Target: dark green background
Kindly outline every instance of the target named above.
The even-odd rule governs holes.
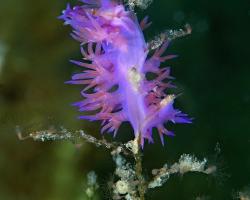
[[[148,193],[148,199],[192,200],[199,196],[209,196],[213,200],[231,200],[236,192],[250,184],[250,61],[249,53],[250,19],[250,5],[248,0],[189,1],[179,0],[157,0],[145,11],[140,11],[138,17],[149,15],[154,24],[145,32],[148,40],[165,29],[182,27],[186,22],[190,23],[193,29],[192,35],[185,38],[174,41],[167,52],[180,54],[179,58],[168,63],[172,68],[172,75],[176,77],[177,92],[182,91],[183,95],[178,99],[178,106],[195,118],[193,125],[178,125],[170,127],[178,134],[175,138],[167,138],[165,147],[162,147],[155,132],[155,145],[146,145],[144,152],[144,163],[145,173],[150,173],[151,169],[160,167],[166,162],[171,163],[176,162],[182,153],[189,153],[194,154],[201,158],[206,157],[218,167],[218,172],[212,176],[206,176],[193,173],[182,176],[174,176],[161,188]],[[62,23],[56,18],[66,6],[66,0],[45,0],[41,1],[25,0],[0,0],[0,62],[0,106],[0,200],[77,200],[84,199],[84,185],[86,173],[91,170],[95,170],[99,176],[101,200],[108,196],[109,192],[105,183],[111,179],[114,165],[108,153],[103,149],[97,149],[90,145],[85,145],[78,150],[69,142],[37,143],[31,140],[19,141],[15,134],[15,125],[20,125],[25,134],[34,131],[46,129],[53,125],[57,127],[61,125],[73,130],[81,128],[98,137],[100,124],[75,120],[79,113],[69,104],[81,98],[79,92],[81,87],[65,85],[64,81],[69,80],[72,73],[78,69],[68,62],[68,59],[80,59],[79,44],[69,37],[70,28],[63,27]],[[119,132],[117,140],[125,141],[132,137],[131,129],[126,123]],[[219,145],[220,151],[214,148]],[[71,1],[74,5],[77,1]]]

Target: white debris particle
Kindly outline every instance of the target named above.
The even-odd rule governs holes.
[[[155,180],[149,183],[148,188],[152,189],[153,188],[160,187],[165,183],[166,183],[170,176],[170,174],[166,172],[167,173],[162,174],[162,175],[157,177]]]
[[[131,178],[133,175],[134,177],[134,171],[130,168],[125,166],[123,167],[118,168],[115,170],[115,174],[123,179],[127,180]]]
[[[203,172],[204,172],[205,166],[207,162],[207,159],[205,159],[202,161],[200,161],[195,157],[188,154],[184,154],[180,157],[179,162],[179,171],[182,175],[183,174],[190,171]]]
[[[94,192],[93,188],[87,188],[85,192],[88,197],[88,198],[92,198],[94,196]]]
[[[119,180],[116,184],[116,189],[119,194],[125,194],[129,192],[129,183],[125,181],[121,180]]]
[[[118,167],[122,167],[125,163],[126,162],[124,158],[120,155],[118,153],[118,155],[113,158],[113,159]]]
[[[99,187],[98,183],[97,182],[97,176],[95,172],[94,171],[90,171],[87,175],[87,189],[86,187],[85,192],[88,198],[93,198],[95,195],[96,191]]]
[[[97,180],[97,176],[95,172],[94,171],[90,171],[87,175],[87,181],[88,185],[92,186],[95,185]]]
[[[133,151],[131,152],[135,155],[138,154],[138,148],[139,150],[138,144],[139,146],[137,139],[130,141],[127,143],[126,143],[125,147],[126,145],[126,149],[127,148],[131,151]]]

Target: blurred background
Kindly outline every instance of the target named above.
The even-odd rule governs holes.
[[[41,1],[23,0],[0,0],[0,137],[0,200],[86,200],[85,189],[87,172],[93,170],[97,173],[99,185],[99,199],[110,199],[110,190],[107,183],[112,180],[112,172],[115,167],[109,154],[105,149],[98,149],[91,145],[85,144],[80,148],[69,142],[53,142],[41,143],[31,140],[19,141],[14,131],[18,124],[25,136],[32,132],[62,126],[72,130],[82,129],[99,138],[100,124],[77,120],[78,112],[70,104],[81,99],[79,91],[81,87],[63,84],[78,69],[67,61],[71,59],[80,59],[79,44],[69,36],[70,28],[64,27],[57,17],[65,7],[68,0],[45,0]],[[178,160],[181,154],[186,153],[194,154],[199,158],[208,158],[210,163],[218,167],[217,173],[213,176],[208,176],[192,173],[182,176],[175,175],[162,187],[148,193],[147,199],[193,200],[199,197],[208,197],[212,200],[228,200],[236,198],[236,193],[250,184],[250,61],[249,57],[250,33],[250,5],[248,0],[235,1],[231,0],[210,1],[156,0],[146,11],[138,11],[138,17],[149,15],[153,23],[151,27],[145,31],[148,41],[163,30],[181,28],[188,22],[193,28],[193,35],[173,41],[167,53],[178,53],[179,58],[166,63],[172,67],[172,75],[176,78],[175,83],[178,87],[177,92],[183,92],[182,96],[177,100],[177,105],[184,111],[194,118],[194,123],[190,125],[170,125],[177,135],[173,138],[166,138],[166,145],[162,148],[157,133],[154,134],[155,145],[145,145],[144,156],[144,171],[149,174],[153,168],[159,168],[165,163],[173,163]],[[126,141],[133,137],[129,124],[124,124],[119,132],[116,141]],[[77,2],[72,0],[72,5]]]

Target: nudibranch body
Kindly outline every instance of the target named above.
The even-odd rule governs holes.
[[[170,121],[174,123],[192,123],[187,115],[178,110],[174,109],[173,104],[175,99],[175,95],[167,95],[166,90],[174,86],[171,83],[164,80],[171,79],[169,68],[160,68],[160,64],[165,61],[174,57],[174,55],[162,56],[168,45],[167,41],[148,59],[148,48],[142,32],[149,24],[146,17],[139,25],[136,15],[131,11],[126,10],[124,6],[120,1],[104,0],[81,0],[84,4],[72,8],[68,5],[66,9],[60,17],[65,23],[73,28],[72,37],[81,43],[81,46],[86,46],[86,48],[80,48],[83,56],[83,61],[71,61],[84,68],[81,73],[76,74],[72,76],[72,80],[67,83],[87,85],[81,93],[85,99],[74,104],[79,107],[79,111],[96,111],[97,113],[87,116],[81,116],[80,119],[86,119],[91,121],[102,120],[102,128],[101,132],[110,132],[116,134],[122,122],[129,121],[133,128],[135,136],[141,139],[141,145],[143,145],[145,139],[152,143],[152,128],[157,127],[162,143],[164,143],[163,135],[173,135],[173,132],[169,131],[164,127],[164,123]],[[148,80],[145,74],[149,72],[155,73],[156,77],[154,80]],[[94,89],[92,93],[88,92],[90,88]]]

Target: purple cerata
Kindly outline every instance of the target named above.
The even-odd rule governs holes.
[[[162,56],[168,45],[167,39],[149,58],[149,48],[146,44],[142,30],[148,27],[149,24],[147,18],[143,19],[139,24],[135,14],[125,8],[121,1],[103,0],[80,0],[84,4],[71,8],[69,4],[59,18],[65,21],[65,25],[69,25],[73,28],[72,37],[81,43],[81,52],[83,56],[83,61],[70,61],[83,68],[81,73],[74,74],[68,83],[85,85],[85,88],[80,92],[84,99],[74,104],[81,111],[97,111],[92,115],[88,115],[80,116],[80,119],[94,121],[98,120],[102,121],[102,127],[101,132],[108,132],[116,135],[121,123],[128,121],[132,126],[136,138],[140,138],[140,142],[143,147],[145,139],[152,143],[152,129],[156,126],[163,145],[164,143],[164,135],[171,136],[175,134],[164,127],[164,123],[168,122],[179,123],[191,123],[191,119],[185,114],[173,107],[176,96],[165,93],[167,89],[174,87],[170,82],[166,82],[167,79],[171,79],[169,68],[160,68],[160,64],[165,61],[174,57],[173,55]],[[152,80],[148,80],[145,75],[149,72],[155,73],[156,78]]]

